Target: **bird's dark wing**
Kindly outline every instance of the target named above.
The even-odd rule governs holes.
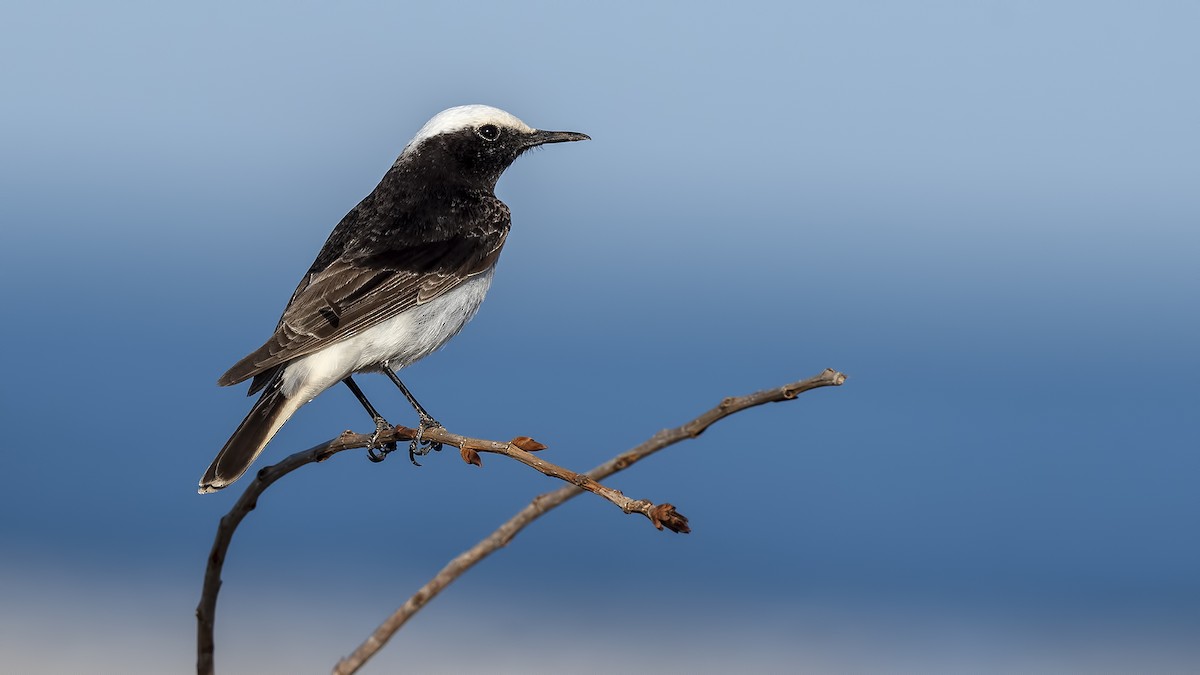
[[[346,255],[335,260],[322,270],[309,273],[296,290],[271,338],[261,347],[237,363],[217,381],[224,387],[257,376],[252,392],[265,384],[270,372],[288,361],[309,354],[438,297],[470,278],[489,269],[497,260],[508,230],[506,221],[503,227],[476,229],[438,241],[405,246],[401,249],[362,255]]]

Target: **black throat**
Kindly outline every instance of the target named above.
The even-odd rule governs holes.
[[[321,270],[340,257],[361,257],[449,239],[479,228],[487,230],[508,228],[508,210],[494,195],[494,188],[501,174],[527,148],[515,132],[493,143],[485,143],[469,128],[427,138],[404,152],[387,172],[377,187],[349,212],[335,228],[311,267],[310,272]]]

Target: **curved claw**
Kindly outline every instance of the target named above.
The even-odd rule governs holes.
[[[411,462],[416,466],[422,466],[416,460],[416,456],[423,456],[427,454],[431,451],[436,451],[440,452],[443,446],[441,442],[426,440],[422,438],[424,433],[427,429],[440,428],[442,425],[432,418],[423,416],[422,417],[418,426],[416,437],[410,442],[409,449],[409,457]]]
[[[392,427],[386,420],[381,417],[375,419],[376,425],[376,429],[367,446],[367,451],[368,459],[374,463],[382,462],[389,454],[397,449],[396,443],[392,442],[384,444],[379,442],[379,438],[383,433]]]
[[[367,446],[367,452],[368,458],[371,462],[376,463],[384,461],[389,454],[397,449],[397,444],[393,442],[377,446]]]

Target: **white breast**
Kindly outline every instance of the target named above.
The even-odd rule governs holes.
[[[485,296],[493,277],[494,267],[464,282],[453,290],[315,353],[298,359],[288,364],[283,374],[282,387],[285,396],[300,396],[307,400],[353,373],[381,369],[385,361],[394,371],[407,366],[434,352],[460,331],[476,313]]]

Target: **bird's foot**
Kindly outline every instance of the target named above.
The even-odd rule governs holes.
[[[414,465],[421,466],[416,460],[416,456],[423,456],[427,454],[431,451],[441,451],[443,444],[435,441],[423,440],[423,434],[428,430],[438,428],[442,428],[442,425],[430,416],[421,414],[416,436],[411,442],[409,448],[409,454],[410,460]]]
[[[379,441],[381,435],[392,428],[390,424],[382,417],[375,417],[376,428],[374,433],[368,443],[367,450],[368,457],[370,461],[378,463],[383,461],[389,453],[397,449],[396,443],[392,442],[384,444]]]

